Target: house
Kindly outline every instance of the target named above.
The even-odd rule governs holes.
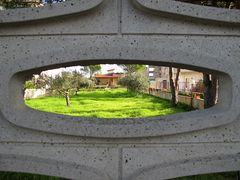
[[[190,91],[197,92],[203,92],[203,73],[195,71],[185,69],[181,69],[179,79],[179,84],[178,82],[179,87],[179,91],[190,92]]]
[[[110,69],[107,74],[97,74],[94,76],[96,80],[96,85],[99,86],[114,87],[116,87],[118,84],[119,79],[123,77],[125,75],[122,73],[114,73],[114,69]]]

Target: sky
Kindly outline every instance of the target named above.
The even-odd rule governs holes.
[[[82,67],[83,66],[70,66],[72,67],[62,68],[55,69],[44,71],[44,73],[50,76],[55,77],[55,76],[63,71],[75,71],[73,70],[81,71]],[[120,73],[123,72],[123,69],[119,66],[115,64],[101,64],[101,73],[103,74],[105,74],[109,71],[107,70],[114,69],[115,74],[116,73]]]

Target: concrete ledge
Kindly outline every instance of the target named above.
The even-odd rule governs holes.
[[[187,175],[191,167],[191,175],[205,174],[213,172],[217,172],[238,170],[240,165],[240,158],[238,153],[232,154],[226,152],[230,150],[225,147],[226,153],[221,152],[221,154],[213,153],[202,155],[201,150],[196,150],[197,145],[193,149],[191,146],[179,147],[164,147],[160,149],[154,148],[123,148],[123,156],[125,157],[123,162],[128,162],[123,165],[125,174],[123,175],[123,179],[134,180],[143,180],[170,179]],[[216,151],[214,147],[206,146],[205,145],[206,151],[210,150]],[[236,167],[234,168],[230,170],[230,167]],[[224,147],[216,146],[219,148],[223,148]],[[168,160],[165,160],[167,156]]]
[[[81,179],[108,180],[112,179],[117,176],[117,165],[118,153],[117,149],[112,148],[94,147],[83,147],[66,146],[68,147],[60,146],[56,146],[46,145],[45,147],[40,145],[34,144],[31,146],[25,146],[22,144],[18,144],[18,147],[14,148],[16,150],[6,150],[7,147],[13,147],[1,144],[0,152],[0,171],[10,171],[14,169],[19,172],[24,172],[42,174],[61,177],[73,179]]]

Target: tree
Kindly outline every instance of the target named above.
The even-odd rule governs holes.
[[[33,76],[33,79],[35,86],[37,89],[43,88],[47,89],[46,88],[50,87],[51,81],[52,81],[52,77],[51,77],[44,73],[42,73],[38,76]]]
[[[27,80],[29,81],[25,81],[24,85],[24,89],[35,89],[36,87],[33,81],[31,80]]]
[[[129,92],[130,91],[139,92],[144,91],[149,87],[149,83],[147,78],[146,77],[143,73],[144,71],[146,66],[145,65],[137,64],[121,64],[120,67],[125,71],[127,75],[119,80],[119,84],[127,88]]]
[[[61,74],[56,76],[52,81],[51,84],[51,89],[54,91],[55,90],[60,94],[64,96],[66,100],[66,105],[69,106],[70,106],[70,99],[69,92],[70,94],[70,89],[72,89],[72,78],[73,76],[71,72],[62,72]]]
[[[228,8],[232,9],[233,8],[240,9],[240,1],[238,0],[176,0],[178,1],[190,3],[202,5],[209,6],[219,7],[224,8]]]
[[[133,74],[128,74],[128,75],[124,77],[119,80],[119,84],[127,88],[129,90],[127,91],[131,91],[138,92],[145,91],[149,86],[148,78],[142,74],[140,73],[137,73]]]
[[[218,82],[217,78],[213,75],[207,74],[208,73],[203,73],[204,92],[204,108],[209,108],[215,105],[217,100]]]
[[[85,77],[80,73],[76,71],[73,71],[72,74],[73,75],[72,80],[72,88],[75,89],[76,95],[78,91],[82,88],[88,88],[92,86],[93,86],[93,82]]]
[[[7,9],[18,8],[33,7],[37,7],[42,6],[42,2],[43,4],[42,0],[0,0],[0,6],[2,6]]]
[[[145,65],[137,64],[121,64],[120,66],[122,67],[124,71],[126,71],[127,74],[131,74],[139,72],[143,72],[144,71],[146,66]]]
[[[174,108],[177,105],[178,101],[178,83],[180,71],[180,68],[177,68],[176,76],[175,77],[175,82],[173,79],[173,69],[170,65],[169,70],[169,75],[170,87],[172,96],[171,103],[171,104]]]
[[[0,0],[0,6],[2,6],[6,9],[20,8],[33,7],[39,7],[44,5],[45,3],[50,4],[59,2],[63,2],[66,0]]]
[[[90,80],[92,77],[95,73],[100,71],[101,69],[101,65],[88,65],[90,66],[85,66],[84,69],[85,72],[90,74]]]

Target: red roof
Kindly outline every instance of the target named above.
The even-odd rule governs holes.
[[[109,76],[111,75],[104,75],[99,74],[95,75],[95,78],[119,78],[120,76],[119,75],[115,75]]]
[[[118,74],[117,74],[97,74],[96,73],[95,78],[118,78],[122,76]]]

